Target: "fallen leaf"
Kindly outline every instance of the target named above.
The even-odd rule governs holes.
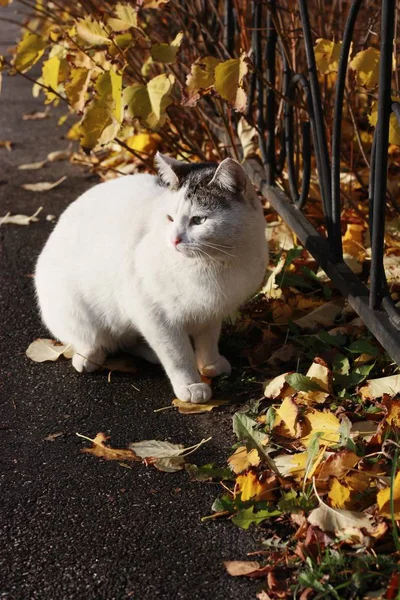
[[[245,576],[259,569],[261,565],[258,561],[224,561],[224,565],[228,573],[232,576]]]
[[[243,529],[248,529],[252,523],[257,525],[266,520],[272,517],[281,515],[281,511],[277,510],[261,510],[254,512],[254,505],[249,508],[240,510],[232,517],[232,522]]]
[[[345,507],[349,500],[351,495],[351,491],[348,486],[339,481],[335,476],[332,480],[331,486],[328,495],[332,507],[341,509]]]
[[[64,176],[55,182],[43,182],[27,184],[22,184],[21,187],[25,189],[30,191],[41,192],[48,191],[56,187],[66,180],[68,176]]]
[[[229,465],[235,474],[238,474],[253,466],[256,467],[260,464],[260,457],[257,450],[253,449],[248,452],[245,446],[240,446],[235,450],[234,454],[229,457],[227,461]]]
[[[52,434],[51,434],[45,437],[44,440],[52,442],[59,437],[65,435],[65,433],[63,432],[57,432]]]
[[[129,444],[129,448],[138,456],[142,459],[146,465],[154,465],[158,470],[166,472],[173,472],[184,469],[185,463],[185,457],[198,449],[202,445],[210,440],[211,438],[201,440],[198,444],[185,449],[181,444],[173,444],[167,441],[151,440],[147,440]]]
[[[24,164],[18,166],[18,169],[21,170],[36,170],[41,168],[46,164],[46,160],[42,160],[37,162]]]
[[[287,396],[283,401],[281,405],[276,411],[276,417],[273,426],[274,430],[280,435],[291,438],[295,438],[301,436],[301,428],[298,421],[299,417],[299,409],[294,400]]]
[[[293,395],[296,391],[286,382],[286,376],[290,374],[290,372],[288,372],[280,375],[271,380],[267,381],[265,385],[264,392],[264,396],[271,399],[284,398]]]
[[[346,475],[360,460],[360,459],[355,453],[348,450],[343,450],[333,454],[326,459],[321,467],[317,478],[317,482],[322,481],[326,481],[333,476],[340,479]]]
[[[41,120],[47,118],[49,118],[49,108],[46,108],[45,111],[37,111],[25,114],[22,116],[22,120],[26,121],[27,120]]]
[[[391,487],[389,486],[379,491],[377,495],[377,501],[379,510],[379,514],[386,517],[391,517],[392,513],[390,504],[391,496]],[[400,470],[396,476],[394,482],[393,490],[394,508],[393,519],[400,519]]]
[[[40,207],[33,215],[29,216],[20,214],[12,215],[9,213],[4,216],[5,217],[0,217],[0,226],[5,224],[28,225],[33,222],[37,222],[39,219],[36,218],[43,208],[44,207]]]
[[[51,339],[45,339],[39,338],[32,342],[26,351],[26,356],[35,362],[56,361],[63,355],[67,358],[72,358],[73,352],[70,344],[66,345]]]
[[[244,474],[238,475],[236,479],[236,485],[239,492],[241,492],[241,500],[245,502],[251,499],[257,501],[270,500],[274,498],[273,491],[277,489],[278,485],[276,475],[262,480],[255,471],[249,471]]]
[[[313,510],[308,517],[308,522],[312,525],[318,527],[323,531],[335,533],[337,535],[343,534],[348,528],[355,533],[359,532],[360,536],[362,535],[360,530],[365,529],[369,531],[373,530],[372,518],[364,513],[332,508],[325,504],[318,496],[320,506]]]
[[[320,411],[313,409],[309,409],[304,413],[303,436],[301,440],[305,447],[308,447],[318,433],[319,435],[319,441],[321,445],[328,447],[336,445],[340,439],[340,422],[334,414],[328,411]]]
[[[66,160],[70,158],[72,154],[70,150],[57,150],[59,151],[54,151],[50,152],[47,156],[47,160],[51,162]]]
[[[309,403],[324,403],[329,396],[333,393],[332,384],[332,373],[325,363],[320,359],[315,359],[306,374],[307,377],[313,382],[319,386],[320,390],[310,390],[306,392],[300,391],[297,397]]]
[[[328,302],[310,313],[294,321],[294,323],[303,329],[313,329],[317,325],[329,326],[334,324],[335,319],[340,313],[344,304],[344,300],[340,299]]]
[[[278,456],[273,460],[275,464],[279,474],[284,477],[289,475],[301,481],[306,477],[307,480],[312,479],[317,469],[325,456],[325,448],[323,446],[310,463],[310,457],[307,451],[290,455],[287,454]]]
[[[105,445],[109,437],[104,434],[105,433],[99,432],[94,439],[88,437],[78,433],[76,435],[89,441],[93,444],[91,448],[82,448],[81,453],[91,454],[99,458],[103,458],[106,460],[131,461],[135,461],[140,460],[131,449],[116,449]]]
[[[4,141],[0,141],[0,148],[4,148],[8,151],[12,151],[13,142],[8,140]]]
[[[213,400],[210,402],[202,404],[195,404],[177,399],[172,400],[172,405],[178,408],[178,412],[182,414],[197,414],[211,411],[215,408],[225,405],[229,402],[228,401],[220,400]]]
[[[367,380],[366,385],[359,389],[359,393],[363,400],[371,400],[382,397],[385,393],[391,396],[394,396],[400,393],[400,375],[394,375],[385,377],[371,380]]]

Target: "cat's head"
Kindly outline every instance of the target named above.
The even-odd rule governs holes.
[[[165,201],[165,223],[168,243],[185,256],[218,256],[224,258],[235,257],[235,249],[241,246],[249,232],[249,222],[253,222],[256,213],[260,208],[259,202],[255,201],[253,188],[240,164],[231,158],[227,158],[219,164],[211,163],[185,163],[157,153],[156,160],[158,171],[158,184],[169,189]]]

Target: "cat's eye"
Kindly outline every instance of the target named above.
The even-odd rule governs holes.
[[[167,219],[172,222],[175,220],[169,215],[167,215]]]
[[[200,225],[204,223],[206,221],[207,217],[203,216],[195,216],[191,218],[191,224],[196,225]]]

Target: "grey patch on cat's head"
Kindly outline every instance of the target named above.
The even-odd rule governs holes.
[[[233,201],[239,201],[243,199],[242,194],[246,187],[246,177],[240,164],[230,158],[225,159],[220,165],[211,162],[199,163],[185,163],[157,153],[156,160],[159,174],[157,182],[162,186],[176,190],[186,188],[185,199],[211,211],[220,208],[228,208]]]

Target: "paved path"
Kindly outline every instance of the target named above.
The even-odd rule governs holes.
[[[160,369],[151,367],[137,375],[115,375],[109,384],[105,373],[79,376],[67,362],[36,364],[25,358],[25,349],[34,338],[47,335],[37,315],[31,276],[37,256],[54,225],[44,219],[47,214],[59,215],[68,203],[95,181],[79,168],[65,162],[58,162],[38,171],[17,171],[17,165],[44,159],[49,151],[66,148],[67,144],[54,116],[43,121],[23,121],[20,115],[42,108],[41,100],[32,99],[30,83],[20,77],[6,78],[0,98],[0,140],[10,139],[15,145],[12,153],[0,148],[0,216],[6,212],[31,214],[40,206],[44,206],[39,222],[26,227],[4,225],[0,227],[1,260],[0,275],[1,340],[0,357],[0,598],[17,600],[134,599],[196,600],[201,599],[229,600],[253,598],[256,585],[251,582],[233,579],[224,573],[222,560],[246,557],[245,553],[255,548],[253,537],[225,521],[201,523],[200,517],[208,513],[219,486],[190,482],[186,473],[164,474],[136,463],[131,470],[79,453],[84,442],[74,432],[94,436],[99,430],[109,433],[115,447],[125,447],[130,441],[156,438],[190,445],[210,435],[213,441],[192,457],[200,465],[210,461],[223,462],[233,441],[230,411],[191,416],[178,415],[173,409],[154,413],[157,408],[169,405],[172,397],[171,387]],[[43,195],[21,189],[22,183],[57,179],[66,174],[68,179],[57,188]],[[13,44],[18,30],[3,21],[0,25],[0,53]],[[56,432],[64,433],[53,442],[44,441],[45,437]],[[11,16],[15,8],[0,9],[0,16]]]

